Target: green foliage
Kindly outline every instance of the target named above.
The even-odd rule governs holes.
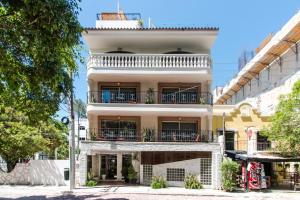
[[[285,156],[291,156],[293,157],[300,156],[300,96],[300,80],[295,83],[291,93],[287,95],[282,96],[278,105],[276,109],[275,115],[272,117],[270,127],[266,128],[262,131],[262,135],[268,136],[266,137],[275,144],[275,150]]]
[[[94,179],[94,172],[93,174],[92,170],[91,168],[87,174],[87,180],[89,181]]]
[[[151,188],[156,189],[166,188],[167,186],[166,180],[162,177],[160,175],[159,177],[155,176],[153,178],[152,176]]]
[[[233,191],[236,187],[237,183],[236,180],[236,176],[239,169],[239,164],[234,161],[233,161],[229,158],[224,158],[224,159],[221,165],[222,181],[222,187],[225,191],[229,191],[229,192]]]
[[[202,189],[203,187],[203,185],[198,181],[196,176],[192,174],[189,174],[185,179],[185,188],[188,189]]]
[[[75,112],[78,114],[76,115],[80,117],[78,118],[86,118],[86,106],[85,102],[84,102],[80,99],[75,99],[74,102],[74,112]]]
[[[28,159],[32,156],[37,152],[42,151],[48,154],[54,154],[54,150],[58,147],[63,143],[65,139],[62,133],[67,129],[64,125],[54,119],[50,119],[46,121],[38,121],[32,124],[28,116],[25,115],[25,114],[10,107],[6,107],[0,104],[0,156],[5,160],[7,164],[8,172],[12,170],[20,158],[24,159]]]
[[[155,138],[155,130],[151,128],[144,128],[142,131],[143,137],[143,141],[146,142],[154,142]]]
[[[146,104],[154,104],[155,100],[153,99],[155,98],[154,95],[154,89],[153,88],[149,88],[146,92],[146,96],[145,101]]]
[[[129,181],[131,181],[135,179],[137,179],[137,173],[134,169],[133,165],[131,164],[128,169],[128,177]]]
[[[58,0],[46,1],[24,0],[15,1],[3,0],[0,4],[0,98],[0,107],[1,111],[0,128],[0,155],[7,162],[9,170],[12,170],[18,160],[28,158],[38,151],[42,151],[49,153],[62,144],[65,136],[63,132],[65,128],[62,124],[53,119],[55,113],[59,110],[59,106],[68,95],[71,88],[71,83],[68,72],[76,72],[77,61],[81,59],[79,52],[79,48],[81,44],[80,39],[82,28],[79,23],[77,18],[79,10],[77,0]],[[63,152],[66,153],[66,146],[64,146]]]
[[[89,187],[95,187],[97,184],[98,183],[94,180],[90,180],[86,182],[86,186]]]

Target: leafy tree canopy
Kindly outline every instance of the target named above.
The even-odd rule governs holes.
[[[74,111],[78,114],[76,115],[80,118],[86,118],[86,106],[85,102],[84,102],[80,99],[75,99],[74,102]]]
[[[6,161],[11,171],[18,159],[28,158],[38,151],[48,151],[60,145],[62,140],[64,129],[61,124],[53,119],[54,114],[59,110],[59,105],[69,94],[71,87],[71,82],[67,72],[76,72],[77,68],[77,60],[81,60],[79,52],[81,44],[80,39],[82,28],[77,18],[80,10],[78,6],[78,0],[1,0],[0,5],[0,106],[1,111],[0,116],[0,156]]]
[[[281,97],[280,101],[276,109],[275,115],[272,118],[270,127],[261,132],[270,139],[268,140],[274,141],[276,150],[282,154],[286,156],[294,156],[292,157],[300,156],[300,80],[294,84],[291,94],[286,95]]]

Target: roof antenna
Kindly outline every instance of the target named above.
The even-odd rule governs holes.
[[[117,12],[120,13],[120,4],[119,0],[117,2]]]

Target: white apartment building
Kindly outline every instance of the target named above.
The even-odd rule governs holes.
[[[232,80],[222,88],[219,87],[214,90],[214,102],[217,104],[235,104],[239,105],[247,102],[263,116],[271,116],[275,111],[280,95],[290,93],[294,83],[300,79],[300,57],[299,52],[300,30],[300,11],[295,15],[274,35],[265,39],[257,50],[256,54]]]
[[[212,64],[210,51],[218,33],[218,28],[203,27],[189,28],[143,28],[140,14],[118,12],[120,13],[104,13],[97,15],[96,28],[87,28],[83,35],[90,52],[87,64],[88,94],[87,114],[90,132],[86,141],[81,141],[81,149],[79,169],[80,174],[79,184],[84,185],[87,179],[87,174],[90,170],[102,181],[113,181],[122,182],[127,180],[126,167],[132,165],[137,174],[137,182],[141,184],[150,184],[152,176],[161,176],[165,178],[170,186],[183,186],[185,177],[189,174],[195,174],[205,187],[218,188],[220,184],[219,169],[221,159],[220,148],[212,131],[212,96],[210,92],[212,77],[211,72]]]

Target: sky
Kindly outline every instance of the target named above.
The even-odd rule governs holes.
[[[211,52],[213,63],[213,80],[212,89],[218,86],[224,85],[238,72],[238,59],[244,50],[248,51],[255,50],[266,36],[271,33],[276,33],[300,8],[300,0],[119,0],[120,8],[126,12],[136,12],[141,13],[145,26],[147,26],[149,16],[156,27],[161,27],[165,26],[170,27],[207,27],[219,27],[219,33]],[[79,16],[79,21],[83,27],[95,27],[96,17],[96,13],[117,11],[117,4],[118,0],[82,0],[80,6],[82,10]],[[86,65],[80,65],[79,70],[74,82],[75,90],[75,97],[86,101],[87,90]],[[88,55],[88,47],[85,45],[81,55],[86,58]],[[65,112],[61,110],[60,115]]]

